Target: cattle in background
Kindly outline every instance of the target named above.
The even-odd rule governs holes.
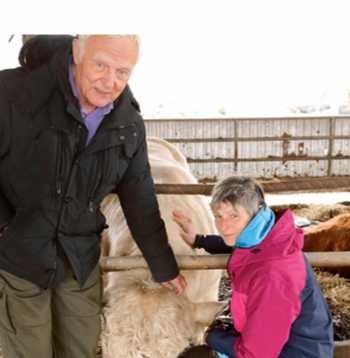
[[[181,272],[185,277],[188,285],[183,295],[179,296],[159,284],[154,282],[149,271],[145,269],[136,269],[128,271],[108,273],[106,278],[104,315],[105,325],[102,337],[103,354],[104,358],[176,358],[183,349],[191,344],[196,345],[202,343],[205,322],[212,320],[217,313],[222,310],[224,304],[217,302],[218,288],[221,274],[221,270],[202,270]],[[169,241],[176,255],[203,255],[208,254],[202,249],[193,249],[180,237],[178,225],[172,220],[172,211],[177,208],[192,219],[195,230],[205,235],[216,233],[213,217],[208,204],[203,196],[195,195],[158,195],[160,210],[169,237]],[[196,179],[191,175],[185,158],[175,147],[160,139],[149,138],[147,142],[152,173],[155,183],[180,184],[198,183]],[[142,255],[131,236],[116,195],[109,195],[102,204],[102,210],[106,217],[110,228],[103,233],[102,242],[103,255],[113,257]]]
[[[303,252],[316,252],[339,251],[350,251],[350,213],[346,213],[337,216],[313,228],[304,234],[304,245]],[[338,268],[327,268],[328,271],[339,273],[342,276],[350,278],[350,267],[340,267]]]

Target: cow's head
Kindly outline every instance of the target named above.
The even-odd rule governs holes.
[[[127,272],[114,273],[113,286],[109,285],[106,294],[106,305],[103,312],[105,323],[104,331],[102,336],[103,354],[105,358],[176,358],[187,346],[201,344],[205,326],[213,320],[215,316],[227,306],[227,302],[210,302],[192,303],[185,295],[179,296],[159,284],[154,282],[147,270],[138,269]]]

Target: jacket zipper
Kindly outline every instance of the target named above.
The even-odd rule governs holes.
[[[231,253],[227,262],[227,270],[226,268],[228,276],[230,279],[230,281],[231,279],[232,281],[231,276],[229,272],[229,264],[234,253],[236,249],[236,247],[234,247]],[[236,329],[234,324],[234,320],[232,316],[232,328],[236,335],[237,336],[241,336],[241,332],[240,334]]]
[[[94,198],[91,198],[89,204],[89,211],[92,212],[93,212],[93,208]]]
[[[93,189],[91,197],[89,201],[88,208],[89,211],[92,212],[94,211],[94,203],[96,194],[99,187],[102,181],[103,173],[103,167],[105,155],[104,156],[105,153],[100,151],[98,159],[98,164],[97,173],[100,173],[97,175],[100,175],[100,178],[98,178],[97,183]]]
[[[57,155],[57,170],[56,189],[56,193],[58,196],[61,192],[62,186],[62,177],[61,179],[62,173],[62,152],[61,154],[62,148],[62,136],[61,132],[58,132],[58,136]]]
[[[234,247],[231,253],[227,262],[227,266],[226,270],[228,275],[228,278],[229,276],[231,280],[231,277],[229,271],[229,264],[233,255],[235,250],[236,250],[236,247]]]
[[[77,132],[76,137],[75,146],[74,150],[75,156],[77,155],[79,142],[80,138],[80,135],[82,126],[80,123],[77,128]]]

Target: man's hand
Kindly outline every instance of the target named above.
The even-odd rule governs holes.
[[[170,290],[174,290],[177,295],[181,295],[184,291],[187,285],[185,278],[180,274],[176,277],[176,278],[168,282],[165,282],[161,283],[163,286]]]
[[[192,220],[184,215],[179,211],[174,209],[173,214],[173,219],[180,227],[180,234],[184,241],[191,246],[193,246],[194,245],[197,233],[195,231],[192,224]]]

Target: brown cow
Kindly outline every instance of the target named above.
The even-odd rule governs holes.
[[[346,213],[335,217],[328,221],[317,226],[305,233],[304,238],[304,245],[303,252],[309,252],[346,251],[350,251],[350,213]],[[339,273],[339,275],[350,278],[350,267],[341,267],[339,268],[327,268],[328,271]]]

